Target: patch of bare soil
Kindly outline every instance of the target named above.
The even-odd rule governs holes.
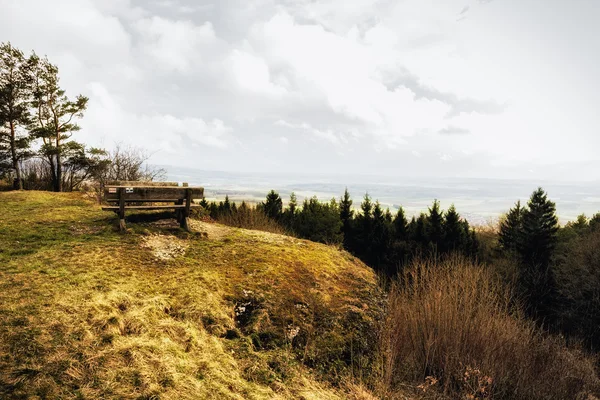
[[[212,223],[196,220],[190,220],[189,223],[191,230],[198,232],[205,233],[209,240],[220,240],[229,234],[232,228]]]
[[[172,260],[184,254],[187,247],[187,245],[184,241],[173,236],[160,235],[156,234],[143,237],[141,246],[150,250],[156,259],[164,261]]]
[[[261,231],[256,230],[252,230],[242,229],[245,235],[259,241],[269,243],[286,244],[293,244],[300,241],[299,240],[289,236]]]

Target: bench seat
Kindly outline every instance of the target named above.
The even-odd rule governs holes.
[[[151,206],[126,206],[125,209],[128,210],[153,210],[174,209],[184,209],[187,207],[184,205],[153,205]],[[119,211],[119,206],[106,206],[101,208],[104,211]],[[200,208],[200,205],[190,205],[190,208]]]

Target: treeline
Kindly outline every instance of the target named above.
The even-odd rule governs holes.
[[[533,192],[527,204],[523,207],[519,201],[509,211],[499,225],[497,254],[487,261],[515,282],[518,296],[524,303],[528,316],[547,329],[562,333],[568,340],[572,338],[581,339],[594,351],[600,350],[600,212],[588,219],[585,215],[580,215],[576,221],[568,223],[563,227],[559,226],[555,205],[540,187]]]
[[[459,254],[486,264],[515,290],[514,298],[524,309],[528,317],[545,329],[561,334],[568,340],[582,340],[592,352],[600,350],[600,212],[589,218],[583,215],[562,227],[558,223],[555,205],[539,187],[524,206],[519,200],[501,220],[496,231],[474,230],[465,219],[461,217],[454,206],[445,211],[441,210],[439,202],[435,200],[427,211],[409,219],[401,206],[394,215],[366,194],[358,209],[354,208],[350,193],[346,190],[341,198],[323,202],[314,197],[306,199],[300,204],[292,192],[286,208],[278,192],[271,191],[264,201],[253,207],[244,202],[238,205],[226,196],[224,201],[214,202],[203,200],[201,204],[212,219],[231,225],[280,233],[287,232],[312,241],[340,245],[377,271],[393,277],[414,259],[441,258],[450,254]]]
[[[384,209],[378,201],[373,202],[369,195],[365,194],[359,211],[354,209],[351,197],[347,189],[339,200],[334,198],[327,202],[320,201],[315,197],[305,199],[302,204],[298,203],[296,195],[292,192],[287,207],[283,207],[283,202],[279,194],[272,190],[266,197],[265,201],[260,203],[253,209],[243,201],[239,207],[227,197],[219,203],[203,200],[201,204],[213,219],[234,225],[248,227],[241,218],[249,221],[250,215],[261,214],[277,224],[282,229],[304,239],[330,244],[339,244],[377,271],[392,276],[416,256],[439,256],[451,253],[459,253],[472,258],[477,256],[479,245],[476,233],[465,219],[461,218],[453,205],[445,212],[440,209],[439,201],[434,201],[428,212],[408,219],[402,206],[394,215],[388,208]],[[262,225],[269,225],[263,221]]]
[[[164,170],[148,168],[146,161],[149,157],[144,151],[117,145],[112,151],[90,147],[71,138],[80,128],[76,121],[81,119],[88,106],[88,98],[80,94],[70,99],[60,84],[58,67],[50,62],[46,57],[40,57],[33,52],[28,56],[9,43],[0,43],[0,180],[5,180],[15,189],[28,189],[62,191],[71,191],[90,181],[102,185],[109,180],[152,180],[164,176]]]

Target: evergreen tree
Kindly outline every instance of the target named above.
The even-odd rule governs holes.
[[[499,232],[499,245],[506,251],[516,251],[522,233],[523,223],[523,217],[524,211],[519,200],[514,207],[510,209],[503,221],[501,222]]]
[[[519,285],[528,303],[527,310],[531,316],[539,321],[552,323],[554,304],[556,297],[556,287],[552,270],[550,264],[557,241],[558,221],[555,211],[555,204],[549,200],[542,188],[538,188],[531,196],[527,209],[523,212],[521,233],[518,235],[517,250],[521,259],[521,268],[519,278]]]
[[[200,202],[199,204],[203,207],[204,210],[208,210],[209,206],[209,204],[207,200],[203,197]]]
[[[32,59],[27,59],[21,51],[8,43],[0,43],[0,162],[5,170],[14,172],[18,189],[23,189],[23,183],[20,164],[25,159],[32,155],[30,148],[31,136],[22,129],[31,123],[30,102],[33,82],[31,76]]]
[[[343,196],[340,200],[340,219],[342,223],[342,232],[344,236],[344,247],[349,250],[352,246],[352,222],[354,214],[352,207],[353,202],[351,198],[347,188],[346,188]]]
[[[437,253],[443,250],[441,247],[444,234],[443,230],[443,226],[444,220],[443,213],[440,209],[439,201],[434,200],[433,206],[429,208],[429,212],[427,230],[428,239],[432,243]]]
[[[227,194],[223,203],[222,212],[222,214],[226,215],[230,215],[231,213],[231,204],[228,196]]]
[[[290,200],[288,204],[288,208],[291,214],[294,215],[296,211],[297,207],[297,198],[295,193],[293,192],[291,192],[290,196]]]
[[[361,204],[362,215],[363,219],[371,221],[372,217],[373,205],[371,199],[371,198],[368,193],[365,193],[365,195]]]
[[[404,241],[408,239],[408,222],[404,210],[402,206],[400,206],[396,215],[393,221],[394,231],[394,235],[397,240]],[[413,219],[414,221],[414,216]]]
[[[596,231],[600,231],[600,211],[590,218],[589,224],[590,230],[594,232]]]
[[[67,97],[64,90],[60,88],[59,83],[58,68],[47,60],[33,57],[34,73],[34,93],[32,105],[37,114],[33,120],[33,132],[37,138],[41,138],[43,142],[39,153],[48,163],[51,175],[53,190],[59,192],[63,191],[63,163],[72,142],[68,142],[74,132],[81,129],[73,120],[82,116],[87,107],[88,98],[81,95],[72,100]]]
[[[322,203],[315,197],[304,200],[302,209],[297,216],[295,226],[295,231],[300,237],[318,242],[334,244],[341,243],[343,239],[341,231],[341,221],[339,218],[339,209],[336,202],[332,201],[328,203]]]
[[[371,261],[373,268],[380,271],[384,270],[384,267],[387,261],[388,252],[391,244],[390,225],[386,218],[386,214],[382,210],[380,203],[376,200],[373,210],[372,232],[369,236],[370,242],[368,246],[370,253],[367,258]],[[385,271],[389,273],[392,271]]]
[[[413,218],[411,221],[411,240],[415,241],[421,247],[425,247],[429,243],[428,234],[428,227],[427,229],[428,221],[427,216],[422,212],[417,219]]]
[[[366,193],[361,204],[361,213],[356,218],[354,233],[353,248],[353,252],[360,258],[368,264],[372,261],[372,251],[371,246],[373,242],[372,236],[373,234],[373,204],[368,193]]]
[[[460,220],[460,216],[457,212],[453,203],[445,214],[444,225],[444,240],[443,251],[461,251],[465,249],[466,236],[469,235],[468,227],[466,232]]]
[[[294,228],[297,211],[297,197],[293,191],[290,195],[290,199],[287,207],[282,216],[282,224],[287,228],[292,231],[294,231]]]
[[[385,219],[388,224],[391,225],[393,221],[393,217],[391,212],[389,208],[386,208],[385,215]]]
[[[546,194],[542,188],[538,188],[532,195],[528,203],[528,208],[523,212],[522,221],[522,230],[517,243],[517,248],[521,256],[524,263],[529,266],[537,266],[544,269],[549,266],[553,251],[555,249],[557,240],[557,233],[559,228],[558,219],[555,213],[555,204],[548,199]]]
[[[271,190],[267,196],[266,201],[263,205],[263,211],[268,217],[273,219],[277,221],[281,218],[282,214],[283,205],[282,200],[278,193],[273,190]]]

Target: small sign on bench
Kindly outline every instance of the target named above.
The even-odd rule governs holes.
[[[129,181],[122,185],[110,185],[105,187],[104,193],[106,202],[114,204],[101,208],[106,211],[112,211],[118,214],[119,218],[119,226],[122,231],[126,230],[125,217],[125,210],[155,210],[174,209],[176,213],[176,217],[182,228],[189,231],[189,223],[190,209],[196,207],[192,203],[193,199],[202,199],[204,194],[204,188],[200,187],[189,187],[185,182],[182,187],[175,184],[170,186],[163,183],[145,182],[133,182]],[[154,205],[136,205],[136,203],[172,203],[174,204]]]

